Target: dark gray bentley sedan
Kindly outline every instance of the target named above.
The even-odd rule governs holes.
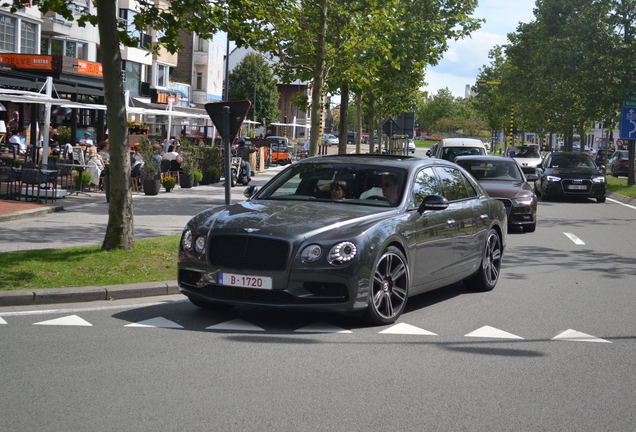
[[[247,201],[208,209],[193,217],[185,228],[180,242],[178,280],[180,290],[197,306],[208,309],[239,305],[341,312],[361,312],[374,324],[391,324],[404,310],[408,297],[464,280],[467,290],[482,291],[492,290],[498,281],[507,232],[506,213],[502,202],[490,198],[475,179],[458,166],[441,159],[425,159],[409,156],[352,154],[308,158],[289,166],[259,190],[252,186],[246,189]]]

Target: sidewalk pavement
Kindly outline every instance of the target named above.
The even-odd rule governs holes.
[[[69,247],[102,244],[108,221],[108,206],[103,192],[89,192],[85,194],[72,194],[60,199],[43,204],[9,200],[0,200],[0,252],[6,252]],[[142,193],[133,192],[134,225],[136,239],[140,239],[181,234],[184,226],[194,215],[207,208],[225,204],[225,187],[222,182],[183,190],[178,186],[169,193],[163,190],[156,196],[147,196]],[[112,286],[97,286],[51,289],[40,289],[0,291],[0,307],[81,302],[166,295],[179,293],[176,280]],[[275,166],[253,176],[250,185],[262,186],[285,167]],[[231,203],[245,200],[243,192],[247,186],[238,185],[231,189]]]

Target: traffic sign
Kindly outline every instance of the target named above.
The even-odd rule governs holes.
[[[400,130],[399,126],[393,119],[389,119],[382,124],[382,129],[385,134],[391,137],[395,134]]]
[[[631,95],[624,99],[623,102],[623,107],[636,107],[636,95]]]
[[[233,143],[236,136],[251,107],[251,101],[247,100],[240,101],[230,101],[205,104],[205,108],[212,121],[218,130],[221,136],[230,135],[230,143]],[[223,113],[223,109],[225,106],[229,106],[229,131],[224,131]]]
[[[635,107],[623,106],[621,114],[621,119],[620,138],[630,140],[636,140],[636,104]],[[628,101],[625,99],[624,104]]]

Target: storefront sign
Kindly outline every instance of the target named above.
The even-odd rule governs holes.
[[[59,67],[59,65],[53,63],[52,56],[46,56],[4,53],[0,53],[0,63],[3,63],[12,65],[17,69],[46,70],[56,71]]]

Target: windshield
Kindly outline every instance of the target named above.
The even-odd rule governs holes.
[[[470,173],[479,181],[483,180],[492,181],[521,181],[523,178],[518,166],[514,161],[507,161],[485,162],[477,160],[469,160],[461,160],[457,161],[458,165],[459,165]]]
[[[442,152],[441,158],[450,161],[454,161],[456,157],[460,156],[471,155],[484,155],[486,154],[483,148],[475,147],[445,147]]]
[[[550,167],[557,168],[574,168],[578,167],[589,168],[596,168],[591,158],[584,154],[579,155],[554,155],[550,162]]]
[[[537,148],[529,146],[527,147],[516,147],[510,150],[510,156],[520,158],[541,158]]]
[[[258,193],[257,200],[266,199],[274,200],[317,201],[333,202],[340,204],[355,204],[377,206],[397,206],[402,200],[405,180],[407,176],[406,170],[393,168],[389,169],[379,165],[354,165],[339,163],[310,163],[293,165],[272,182],[267,185]]]

